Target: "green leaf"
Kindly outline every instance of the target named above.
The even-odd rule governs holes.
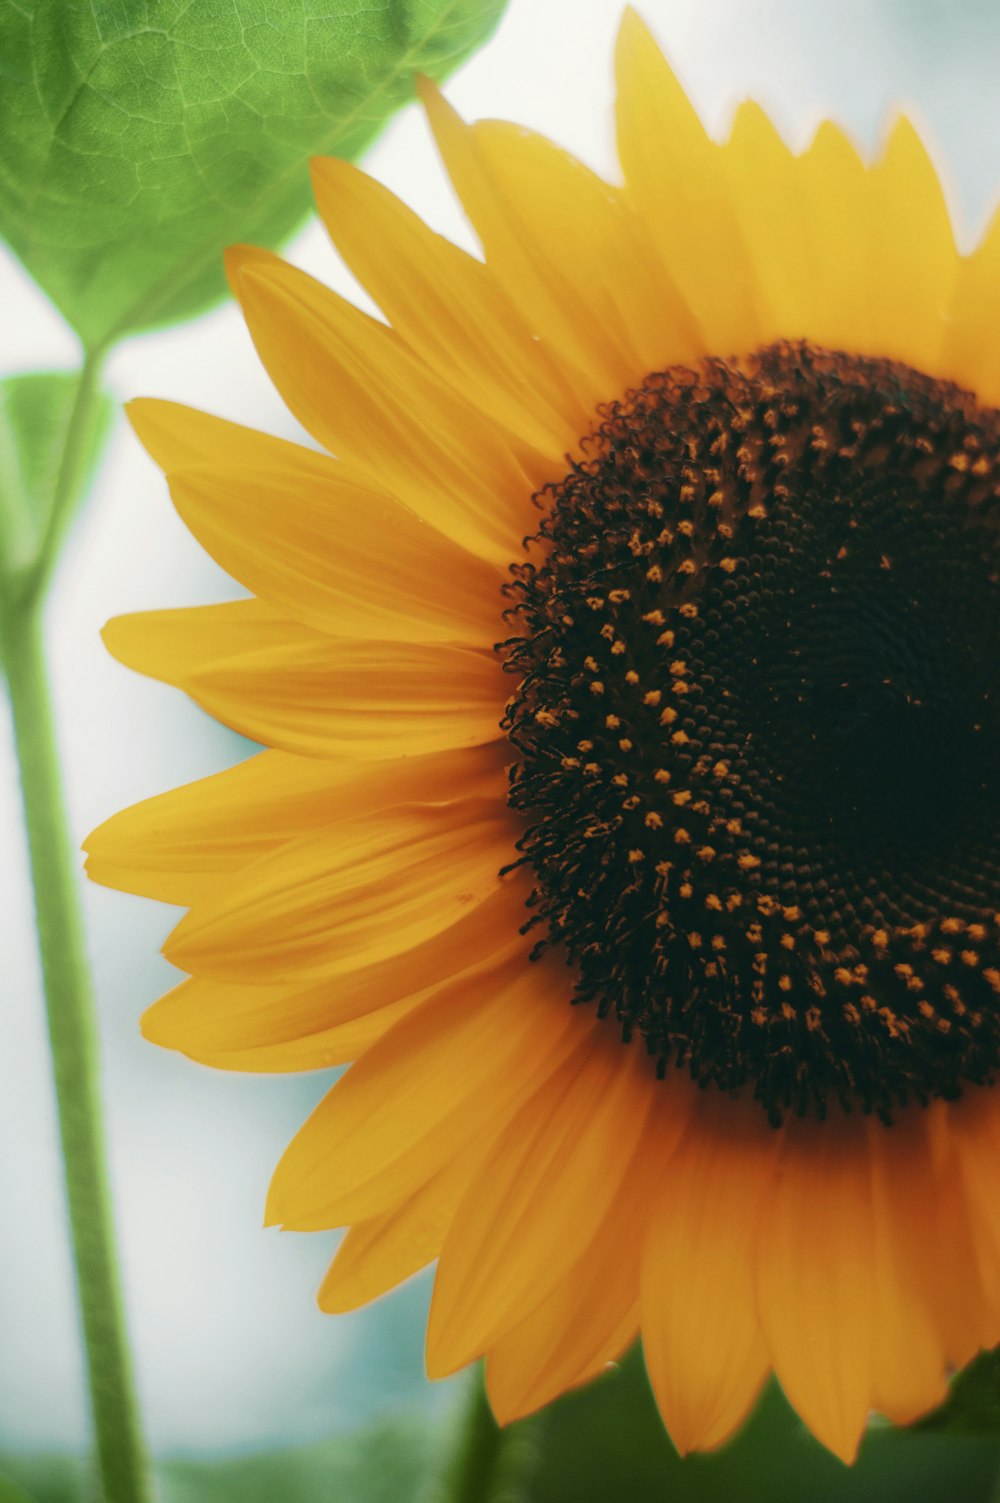
[[[441,78],[488,37],[506,0],[214,0],[210,5],[183,0],[20,0],[0,7],[0,231],[92,350],[136,329],[187,318],[224,292],[220,252],[233,241],[273,245],[291,232],[311,205],[307,160],[314,153],[354,157],[367,146],[392,112],[412,97],[415,73]]]
[[[44,373],[16,376],[0,381],[0,577],[20,579],[56,554],[75,505],[83,500],[114,411],[110,397],[96,389],[94,373],[83,374]]]
[[[887,1503],[902,1500],[924,1503],[990,1503],[1000,1460],[1000,1436],[965,1436],[872,1426],[854,1467],[845,1467],[808,1434],[773,1383],[766,1391],[753,1417],[733,1441],[716,1453],[679,1458],[662,1428],[637,1350],[617,1371],[559,1402],[544,1420],[540,1462],[529,1503],[604,1503],[615,1497],[634,1503],[712,1503],[735,1498],[741,1503]]]
[[[953,1379],[946,1401],[921,1422],[920,1430],[960,1434],[986,1434],[996,1437],[1000,1436],[1000,1348],[982,1353]]]

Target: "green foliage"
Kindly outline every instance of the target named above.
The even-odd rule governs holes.
[[[357,1433],[305,1447],[209,1460],[167,1460],[156,1466],[156,1492],[160,1503],[294,1503],[416,1503],[430,1467],[432,1437],[426,1428],[415,1421],[395,1419]],[[0,1483],[0,1503],[20,1503],[28,1497],[35,1503],[90,1503],[92,1488],[89,1469],[79,1458],[62,1455],[9,1455],[0,1458],[0,1470],[13,1481]],[[4,1494],[3,1485],[25,1489]]]
[[[220,255],[225,245],[244,240],[272,246],[297,226],[311,202],[306,159],[313,154],[358,155],[393,111],[411,97],[414,73],[442,77],[486,38],[498,19],[505,0],[215,0],[123,0],[96,5],[87,0],[21,0],[0,7],[0,230],[91,350],[137,329],[189,317],[224,291]]]
[[[77,409],[77,398],[82,378],[78,374],[35,374],[11,377],[0,381],[0,576],[22,577],[49,557],[55,556],[74,503],[82,498],[100,452],[113,411],[108,396],[94,393],[94,400]],[[71,453],[67,443],[76,412],[76,431]],[[67,471],[64,457],[70,451],[73,472]]]
[[[946,1403],[921,1422],[920,1430],[943,1433],[1000,1435],[1000,1347],[983,1352],[954,1378]]]
[[[634,1351],[618,1371],[559,1402],[544,1419],[540,1462],[528,1503],[604,1503],[615,1497],[633,1503],[799,1503],[967,1503],[990,1503],[1000,1462],[1000,1428],[978,1437],[872,1426],[855,1466],[846,1468],[807,1433],[774,1384],[767,1390],[752,1419],[729,1445],[715,1454],[679,1459],[661,1427],[639,1353]]]

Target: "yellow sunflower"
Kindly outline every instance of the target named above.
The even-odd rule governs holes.
[[[145,1015],[148,1038],[221,1068],[281,1072],[354,1062],[293,1140],[274,1175],[267,1220],[295,1230],[349,1227],[318,1296],[325,1311],[356,1308],[437,1259],[426,1364],[439,1377],[485,1354],[488,1392],[501,1422],[526,1414],[597,1373],[639,1334],[664,1422],[680,1450],[716,1447],[740,1424],[772,1369],[806,1424],[840,1457],[852,1459],[870,1410],[906,1423],[941,1399],[949,1373],[1000,1336],[1000,1099],[991,1086],[1000,1053],[1000,657],[1000,411],[1000,230],[959,256],[938,178],[913,127],[901,118],[871,167],[829,123],[797,157],[753,104],[741,107],[725,144],[711,141],[642,23],[630,13],[620,29],[618,127],[624,186],[610,186],[545,139],[501,122],[466,126],[430,86],[423,97],[445,163],[484,249],[481,262],[431,232],[382,186],[338,159],[315,163],[317,203],[338,249],[386,316],[382,324],[268,253],[234,249],[230,277],[262,359],[289,408],[327,452],[314,452],[163,401],[135,402],[131,416],[191,530],[254,599],[112,621],[109,648],[127,664],[182,688],[213,715],[269,748],[242,765],[119,814],[90,838],[90,873],[100,882],[189,907],[164,951],[190,977]]]

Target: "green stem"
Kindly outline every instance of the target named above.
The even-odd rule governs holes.
[[[108,1503],[144,1503],[153,1496],[131,1370],[118,1271],[103,1136],[96,1026],[78,893],[78,874],[70,843],[44,647],[42,608],[38,596],[9,605],[0,624],[3,659],[11,700],[27,832],[56,1091],[69,1216],[103,1499]]]
[[[529,1503],[531,1482],[538,1458],[539,1419],[526,1419],[504,1429],[498,1426],[491,1411],[481,1371],[473,1379],[467,1410],[445,1483],[444,1496],[448,1503]]]

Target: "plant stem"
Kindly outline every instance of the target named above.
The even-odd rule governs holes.
[[[501,1429],[494,1418],[489,1404],[481,1370],[473,1377],[467,1410],[446,1480],[444,1493],[447,1503],[529,1503],[531,1478],[534,1473],[538,1452],[537,1419],[519,1420],[514,1426]]]
[[[42,608],[38,594],[9,606],[0,624],[2,655],[11,700],[30,857],[80,1313],[86,1352],[97,1455],[104,1503],[146,1503],[153,1495],[134,1388],[119,1279],[104,1144],[95,1017],[78,892],[78,874],[71,850],[44,647]]]

